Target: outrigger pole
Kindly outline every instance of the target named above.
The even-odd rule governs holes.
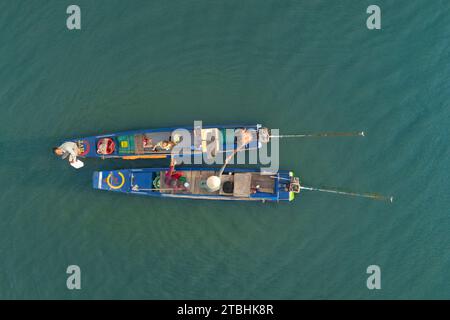
[[[370,198],[376,200],[393,202],[394,198],[393,196],[387,196],[381,195],[377,193],[358,193],[349,191],[345,191],[336,189],[332,189],[315,187],[303,186],[300,183],[300,189],[305,190],[311,191],[315,191],[331,193],[345,195],[359,197]],[[290,179],[275,176],[271,176],[271,178],[278,179],[280,179],[290,181]]]
[[[316,191],[323,192],[338,194],[351,196],[369,198],[376,200],[393,202],[394,198],[393,196],[385,196],[375,193],[360,193],[345,191],[343,191],[335,189],[330,189],[318,188],[314,187],[302,186],[300,184],[300,189],[312,191]]]
[[[332,132],[314,133],[298,134],[278,135],[270,135],[271,138],[293,138],[314,137],[348,137],[363,136],[364,138],[365,134],[363,130],[359,132]]]

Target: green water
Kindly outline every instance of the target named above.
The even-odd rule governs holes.
[[[366,9],[373,1],[254,1],[117,1],[52,1],[1,1],[0,6],[0,164],[0,298],[76,299],[87,298],[188,298],[345,299],[450,298],[449,133],[450,63],[449,59],[450,5],[447,1],[375,1],[382,9],[382,30],[369,31],[366,27]],[[90,161],[78,172],[51,154],[51,147],[67,138],[122,130],[191,124],[196,119],[208,124],[260,123],[285,133],[365,130],[367,138],[284,140],[281,144],[281,168],[293,170],[309,185],[340,186],[359,191],[376,191],[396,197],[394,204],[304,191],[293,203],[265,204],[152,199],[91,190],[91,173],[97,169],[164,165],[166,161]],[[66,30],[66,7],[74,2],[81,7],[82,30]],[[66,289],[66,267],[71,264],[79,265],[82,272],[81,291]],[[366,268],[373,263],[381,267],[382,290],[368,290]]]

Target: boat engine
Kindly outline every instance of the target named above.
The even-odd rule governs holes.
[[[297,177],[291,177],[290,183],[289,186],[289,190],[290,192],[299,193],[301,189],[300,184],[299,178]]]

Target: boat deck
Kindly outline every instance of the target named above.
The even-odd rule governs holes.
[[[93,188],[103,190],[144,195],[158,197],[164,197],[213,200],[283,201],[292,201],[295,193],[290,190],[292,179],[297,179],[298,185],[298,178],[293,178],[293,172],[284,170],[272,175],[267,173],[263,174],[258,169],[227,169],[220,177],[220,186],[219,190],[212,192],[207,189],[206,182],[209,177],[218,175],[219,169],[195,168],[184,167],[175,171],[176,176],[172,176],[171,185],[166,185],[166,174],[170,169],[164,168],[125,169],[119,170],[93,172]]]
[[[163,141],[170,141],[171,137],[170,133],[166,132],[159,132],[161,133],[156,133],[138,134],[134,136],[135,148],[135,153],[138,154],[157,153],[161,153],[161,151],[153,151],[153,146],[157,144],[158,142]],[[144,147],[144,139],[148,139],[149,143],[148,147]]]
[[[221,177],[221,185],[223,186],[224,182],[229,181],[234,183],[234,189],[232,193],[226,193],[221,189],[212,193],[203,186],[208,177],[218,174],[218,171],[183,171],[179,171],[189,184],[189,188],[180,187],[177,189],[172,189],[173,187],[166,185],[165,178],[166,171],[160,171],[160,193],[177,194],[213,195],[220,195],[240,197],[249,197],[253,192],[275,193],[275,179],[274,179],[267,175],[262,175],[259,173],[246,173],[224,174]]]
[[[120,154],[127,154],[132,153],[137,155],[152,154],[159,154],[170,153],[170,150],[160,150],[162,149],[153,150],[154,146],[163,141],[173,141],[172,132],[154,132],[152,133],[143,133],[131,135],[118,136],[119,143],[118,152]],[[221,139],[219,137],[220,132],[216,129],[205,129],[201,131],[201,136],[199,136],[200,141],[200,145],[193,146],[194,141],[190,142],[192,147],[196,148],[198,150],[192,150],[193,153],[198,152],[206,152],[208,151],[212,154],[219,153],[222,149]],[[122,141],[125,141],[125,147],[122,147]],[[144,142],[145,139],[146,145]]]

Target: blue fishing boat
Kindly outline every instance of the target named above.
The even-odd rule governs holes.
[[[241,141],[237,137],[239,132],[245,132],[249,138],[242,151],[261,147],[263,141],[269,140],[268,130],[257,123],[256,125],[236,125],[175,127],[129,131],[72,139],[68,141],[77,143],[79,151],[78,157],[83,158],[118,158],[131,160],[138,159],[162,159],[171,157],[173,147],[180,143],[184,136],[188,135],[190,139],[188,146],[191,155],[195,156],[204,154],[209,152],[213,155],[217,155],[221,153],[231,153],[242,145]]]
[[[252,143],[256,143],[256,148],[260,147],[260,143],[267,143],[272,136],[267,128],[257,125],[253,127],[232,127],[237,130],[243,130],[245,139],[239,141],[233,133],[232,148],[220,170],[209,167],[184,167],[175,171],[176,160],[171,153],[163,154],[165,158],[171,158],[170,167],[160,168],[124,169],[109,171],[98,171],[93,173],[93,188],[95,189],[156,197],[171,198],[236,201],[256,201],[267,202],[292,201],[300,190],[316,191],[375,199],[393,202],[393,196],[388,197],[375,193],[361,193],[325,188],[300,185],[299,178],[291,171],[282,170],[275,173],[263,171],[259,169],[227,168],[227,164],[238,151],[248,149]],[[303,137],[310,136],[364,136],[363,132],[358,133],[331,133],[294,135]],[[216,126],[200,130],[220,130]],[[204,138],[202,132],[196,133],[193,127],[193,135],[199,134]],[[221,141],[219,147],[223,144],[229,150],[228,145]],[[100,136],[89,139],[100,139],[105,136]],[[130,134],[135,136],[142,133],[134,133]],[[200,147],[200,155],[204,152]],[[214,139],[210,143],[217,143]],[[166,129],[167,133],[172,132]]]
[[[280,171],[275,174],[264,173],[257,169],[229,168],[222,170],[217,170],[210,168],[180,168],[175,171],[172,166],[168,168],[127,169],[111,171],[99,171],[93,173],[93,189],[156,197],[212,200],[245,201],[293,201],[296,193],[300,191],[299,179],[290,171]]]

